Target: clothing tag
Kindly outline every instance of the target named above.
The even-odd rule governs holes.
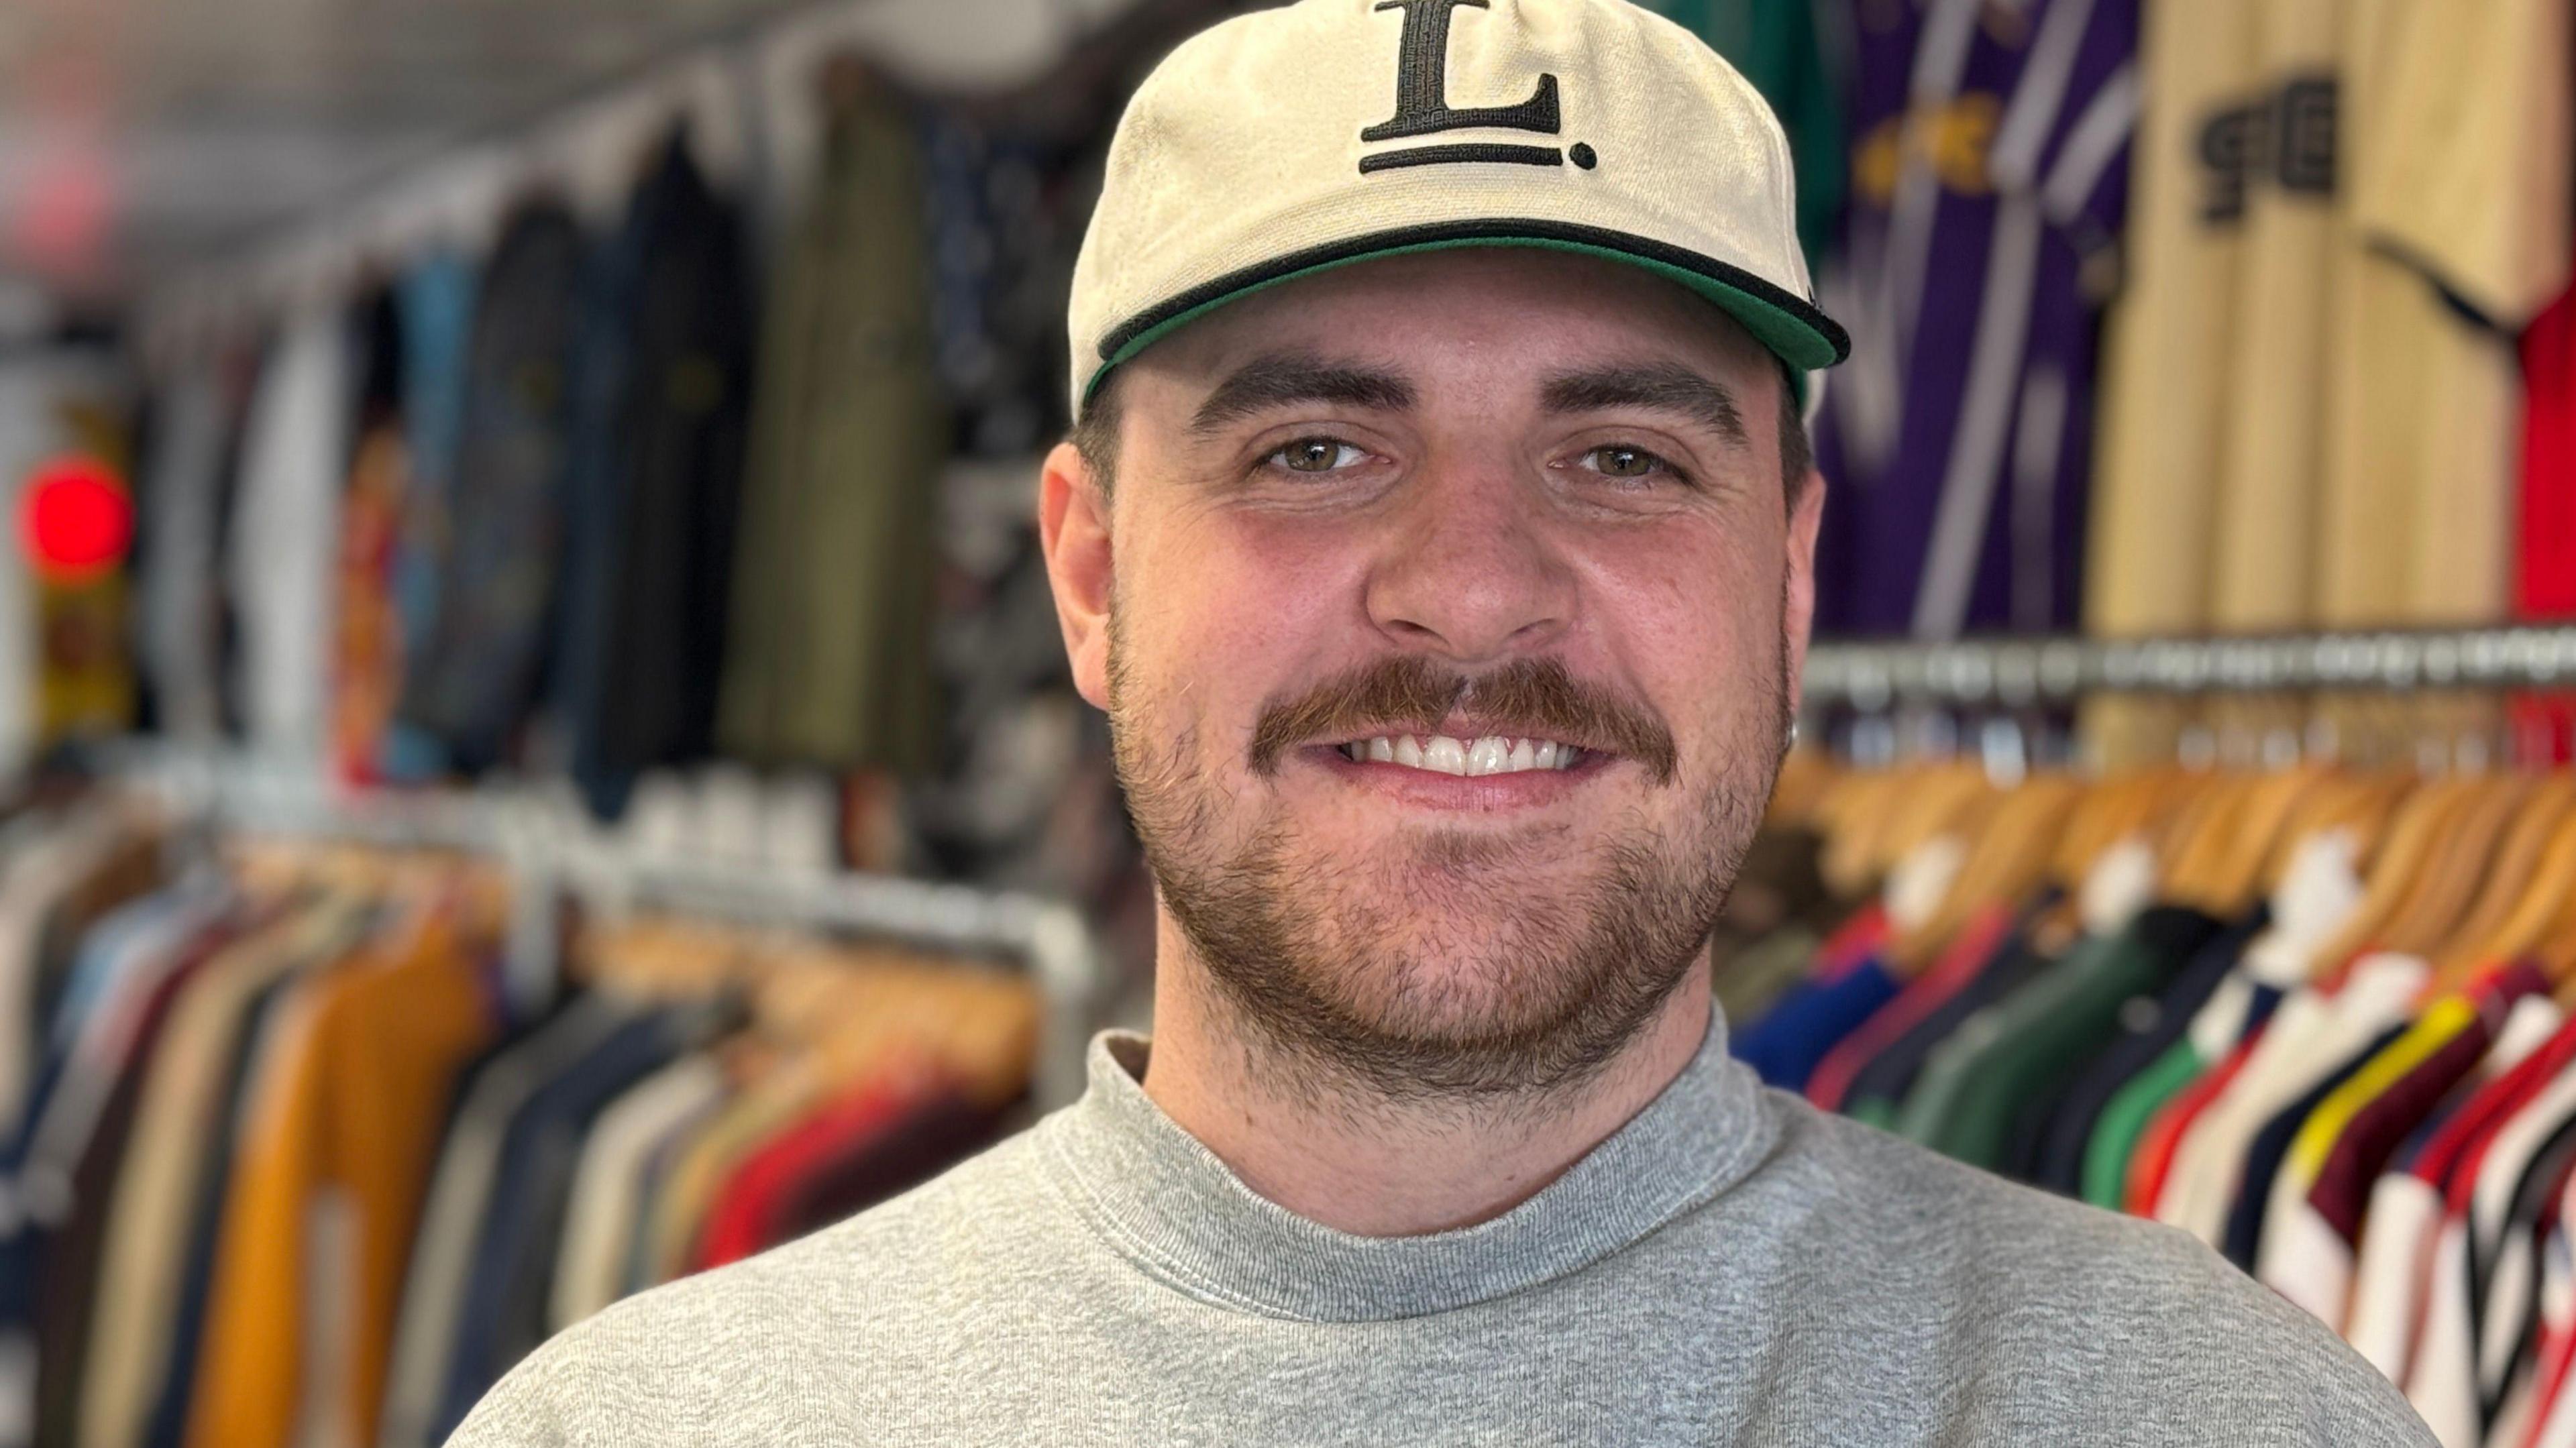
[[[1906,935],[1932,920],[1966,862],[1967,846],[1958,836],[1941,835],[1914,848],[1891,872],[1883,890],[1883,903],[1888,922],[1896,935]]]
[[[2547,995],[2526,995],[2513,1003],[2480,1069],[2490,1074],[2508,1070],[2541,1046],[2563,1026],[2566,1014]]]
[[[2273,925],[2246,948],[2244,967],[2260,982],[2288,986],[2308,976],[2314,954],[2346,923],[2363,899],[2367,887],[2357,871],[2360,840],[2349,827],[2316,832],[2300,842],[2271,899]]]
[[[2121,929],[2153,900],[2156,860],[2151,843],[2141,834],[2131,834],[2111,846],[2094,862],[2078,892],[2078,913],[2087,934],[2106,935]]]
[[[2204,1061],[2215,1061],[2226,1054],[2241,1034],[2254,1002],[2254,984],[2241,973],[2229,972],[2187,1027],[2187,1034],[2195,1052]]]

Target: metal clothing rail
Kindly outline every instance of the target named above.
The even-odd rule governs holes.
[[[110,773],[159,794],[180,818],[234,829],[407,848],[448,849],[489,856],[508,868],[529,906],[520,911],[512,988],[538,999],[552,988],[555,903],[570,898],[611,913],[646,904],[749,924],[788,924],[858,933],[935,948],[1015,958],[1029,971],[1045,1005],[1034,1090],[1041,1109],[1069,1103],[1084,1091],[1089,1036],[1110,1009],[1115,981],[1097,938],[1076,908],[1039,897],[894,876],[784,871],[632,847],[605,834],[553,796],[500,788],[443,794],[351,791],[301,770],[228,753],[138,748],[116,753]]]
[[[2477,689],[2576,686],[2576,625],[2482,629],[2328,633],[2261,637],[2100,640],[2061,637],[1948,643],[1828,644],[1811,648],[1804,677],[1804,704],[1809,709],[1845,707],[1872,714],[1902,704],[2017,708],[2069,701],[2101,692],[2180,695],[2348,690]]]

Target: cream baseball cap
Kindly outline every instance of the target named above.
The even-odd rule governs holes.
[[[1794,182],[1786,138],[1766,102],[1732,67],[1685,29],[1622,0],[1304,0],[1226,20],[1180,45],[1132,97],[1110,145],[1103,191],[1076,263],[1069,316],[1074,415],[1105,376],[1164,335],[1215,308],[1267,286],[1370,257],[1471,246],[1527,246],[1594,255],[1641,266],[1689,288],[1724,309],[1803,378],[1848,356],[1848,335],[1819,308],[1795,232]]]

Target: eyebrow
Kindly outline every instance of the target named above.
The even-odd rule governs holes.
[[[1226,377],[1197,408],[1189,426],[1194,433],[1208,434],[1229,423],[1273,408],[1297,404],[1328,403],[1381,411],[1401,411],[1413,407],[1417,394],[1409,382],[1394,373],[1357,364],[1331,361],[1308,354],[1278,354],[1255,359]]]
[[[1734,395],[1726,386],[1678,363],[1641,366],[1600,368],[1555,374],[1542,385],[1542,406],[1554,413],[1574,413],[1633,407],[1674,414],[1709,428],[1740,446],[1750,441]]]

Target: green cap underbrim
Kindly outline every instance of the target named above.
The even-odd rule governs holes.
[[[1381,257],[1470,248],[1525,247],[1589,256],[1639,267],[1686,288],[1719,307],[1785,363],[1803,404],[1808,372],[1828,368],[1848,358],[1850,341],[1844,330],[1808,301],[1751,274],[1693,253],[1622,234],[1543,222],[1504,222],[1389,233],[1286,257],[1196,288],[1142,314],[1111,332],[1101,343],[1102,361],[1083,386],[1082,399],[1086,405],[1110,373],[1163,337],[1221,307],[1268,288],[1333,269]]]

